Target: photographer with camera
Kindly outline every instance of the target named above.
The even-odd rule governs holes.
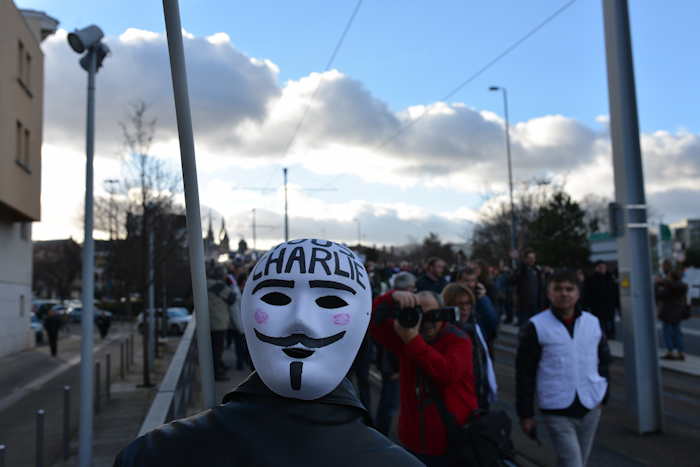
[[[428,466],[449,466],[454,464],[448,452],[448,427],[443,419],[444,408],[457,425],[462,426],[477,406],[472,360],[472,344],[469,337],[455,326],[459,312],[454,308],[441,308],[441,296],[427,290],[416,294],[411,292],[392,290],[374,300],[370,332],[375,340],[397,355],[400,361],[400,411],[398,427],[399,438],[403,445]]]

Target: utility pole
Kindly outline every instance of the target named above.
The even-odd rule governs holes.
[[[612,146],[616,202],[622,209],[623,227],[618,238],[618,260],[620,275],[620,291],[622,319],[624,335],[624,354],[626,398],[636,422],[636,429],[640,434],[660,431],[663,427],[663,414],[652,286],[646,203],[641,155],[628,5],[626,0],[603,0],[603,6]]]
[[[284,235],[285,241],[289,241],[289,230],[288,207],[288,169],[283,167],[284,207]],[[262,187],[248,187],[244,186],[238,187],[238,186],[233,189],[240,190],[245,190],[265,192],[276,191],[276,188]],[[300,191],[337,191],[337,188],[330,187],[332,188],[301,188]],[[254,249],[255,247],[255,209],[253,209],[253,225]],[[262,226],[258,225],[257,227],[269,227],[267,226]]]
[[[289,236],[288,213],[288,192],[287,188],[288,170],[286,167],[283,169],[284,179],[284,197],[285,201],[284,208],[284,234],[285,242],[289,240]]]

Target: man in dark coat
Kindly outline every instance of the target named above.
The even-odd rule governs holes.
[[[46,331],[48,338],[51,354],[53,357],[57,356],[57,344],[59,331],[63,324],[62,319],[58,311],[50,309],[47,314],[46,318],[44,320],[43,325]]]
[[[589,277],[585,281],[583,288],[583,306],[599,319],[604,330],[607,339],[615,339],[615,321],[614,323],[615,312],[620,307],[618,287],[613,277],[608,272],[606,263],[598,260],[595,264],[595,272]]]
[[[522,327],[525,326],[530,318],[544,309],[546,303],[545,292],[545,280],[544,275],[540,267],[536,263],[536,253],[529,249],[524,251],[524,258],[515,271],[513,281],[516,288],[518,304],[517,309],[518,326]]]
[[[319,239],[300,239],[282,243],[263,256],[254,268],[245,286],[241,303],[241,320],[256,371],[239,387],[224,397],[223,404],[191,417],[159,427],[134,441],[118,455],[114,467],[193,466],[219,467],[242,466],[349,466],[376,467],[422,465],[416,458],[367,424],[369,418],[352,385],[345,377],[364,338],[370,318],[371,294],[367,272],[353,252],[342,245]]]
[[[416,290],[419,292],[425,290],[440,294],[447,283],[443,276],[445,271],[446,264],[444,260],[436,257],[432,257],[427,260],[425,268],[425,273],[418,280],[416,284]]]

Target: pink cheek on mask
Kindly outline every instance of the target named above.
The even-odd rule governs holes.
[[[336,325],[348,325],[350,321],[350,315],[347,313],[339,313],[333,315],[333,323]]]
[[[268,321],[269,315],[265,312],[260,310],[256,310],[254,314],[254,318],[257,323],[260,324],[264,324]]]

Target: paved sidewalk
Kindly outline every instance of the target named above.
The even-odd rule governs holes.
[[[179,341],[179,337],[170,337],[160,340],[160,357],[154,360],[151,376],[152,387],[142,387],[143,377],[143,345],[140,334],[135,333],[134,364],[125,375],[125,379],[121,379],[118,365],[113,367],[111,397],[108,401],[103,393],[100,413],[95,414],[93,425],[93,467],[111,467],[118,452],[136,437],[157,390],[157,387],[166,371]],[[78,432],[76,427],[70,446],[71,457],[67,461],[59,460],[46,464],[55,467],[74,467],[78,461]],[[53,459],[60,459],[59,455]]]
[[[3,370],[0,377],[0,393],[3,397],[0,401],[0,443],[7,446],[6,465],[14,467],[34,466],[36,449],[36,413],[39,408],[45,410],[45,459],[50,460],[60,455],[63,423],[63,386],[71,386],[71,426],[74,432],[77,426],[80,390],[79,379],[79,352],[80,340],[76,337],[69,337],[59,341],[59,356],[55,358],[51,357],[47,349],[42,347],[6,357],[1,362]],[[104,355],[109,351],[112,356],[112,371],[119,371],[119,343],[125,339],[131,328],[116,326],[103,343],[98,336],[95,340],[95,361],[104,361]]]

